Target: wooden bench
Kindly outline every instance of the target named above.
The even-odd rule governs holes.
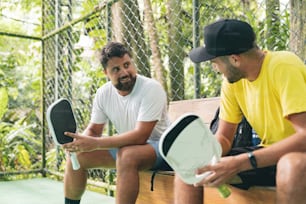
[[[136,204],[173,204],[174,172],[170,171],[164,172],[159,172],[155,175],[154,182],[154,191],[151,191],[151,180],[152,172],[148,171],[140,172],[140,189],[138,198]],[[275,202],[275,188],[259,187],[253,187],[246,191],[231,186],[231,195],[225,199],[220,196],[216,188],[205,188],[205,194],[203,203],[208,204],[270,204]],[[196,99],[171,102],[169,106],[169,115],[171,120],[173,121],[184,113],[191,112],[198,114],[202,118],[205,123],[209,124],[213,118],[216,110],[219,105],[219,98],[214,98]]]

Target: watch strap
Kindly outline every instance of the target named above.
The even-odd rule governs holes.
[[[255,169],[257,168],[257,161],[255,155],[254,156],[253,152],[248,152],[248,156],[250,163],[254,170]]]

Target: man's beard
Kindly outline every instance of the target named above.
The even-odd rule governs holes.
[[[136,82],[136,76],[128,75],[123,77],[122,77],[118,79],[118,83],[115,85],[116,89],[118,89],[120,91],[128,91],[130,92],[133,88]],[[122,83],[121,84],[121,79],[127,78],[125,77],[129,77],[130,79],[130,81]]]
[[[244,78],[244,74],[239,70],[235,67],[231,65],[228,65],[228,69],[227,67],[229,73],[227,77],[226,77],[229,83],[234,83],[238,81],[243,78]]]

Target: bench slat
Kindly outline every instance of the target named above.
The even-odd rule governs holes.
[[[219,105],[220,99],[219,97],[214,97],[212,98],[196,99],[186,100],[176,101],[170,102],[169,107],[169,116],[171,121],[173,121],[182,115],[186,113],[194,113],[200,116],[204,122],[204,123],[209,124],[213,118],[217,109]]]

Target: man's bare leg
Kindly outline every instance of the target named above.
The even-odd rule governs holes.
[[[276,181],[277,185],[276,204],[300,204],[306,202],[306,173],[305,175],[306,169],[306,153],[289,153],[280,159],[277,165],[277,176]]]
[[[64,178],[64,191],[65,197],[70,199],[73,200],[80,200],[85,190],[87,179],[87,169],[101,167],[110,168],[115,167],[115,162],[111,156],[108,151],[92,151],[94,152],[82,153],[78,154],[78,158],[81,168],[78,170],[73,170],[72,167],[71,162],[69,158],[67,158],[65,173]]]
[[[82,195],[83,195],[85,189],[87,178],[87,171],[81,167],[79,170],[73,170],[71,166],[71,163],[67,161],[65,172],[64,181],[64,187],[65,197],[70,199],[73,200],[80,200]]]
[[[116,204],[135,204],[139,191],[139,170],[150,169],[154,165],[156,158],[154,149],[149,145],[138,145],[136,146],[125,147],[120,149],[117,155],[117,161],[116,165],[117,171],[117,175],[116,198]]]
[[[204,191],[203,187],[195,187],[192,185],[185,184],[176,174],[174,184],[174,203],[177,204],[199,204],[203,204]]]

